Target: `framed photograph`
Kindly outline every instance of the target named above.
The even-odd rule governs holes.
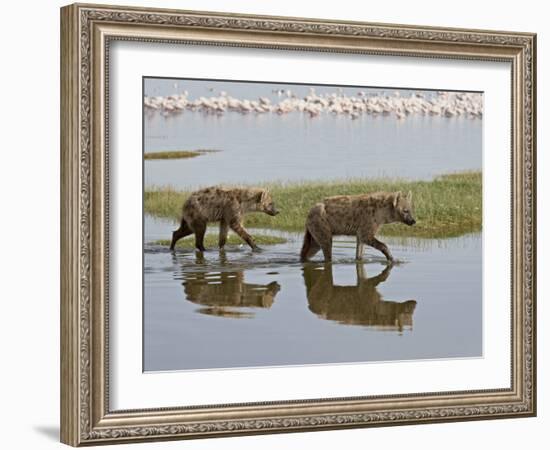
[[[532,416],[536,414],[536,183],[536,35],[529,33],[458,29],[76,4],[61,8],[61,236],[61,441],[69,445],[83,445]]]

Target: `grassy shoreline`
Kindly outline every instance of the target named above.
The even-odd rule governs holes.
[[[380,191],[412,191],[417,224],[411,227],[401,224],[390,224],[381,226],[380,235],[393,236],[435,238],[455,237],[468,233],[480,231],[482,226],[482,175],[479,171],[442,175],[430,181],[416,181],[385,179],[354,179],[342,181],[320,182],[282,183],[264,184],[271,192],[277,207],[282,212],[278,216],[272,217],[262,214],[248,214],[245,219],[245,225],[249,227],[277,229],[287,231],[303,231],[306,216],[312,206],[326,197],[334,195],[349,195]],[[168,188],[153,189],[144,192],[144,212],[157,217],[179,219],[182,205],[188,193]]]

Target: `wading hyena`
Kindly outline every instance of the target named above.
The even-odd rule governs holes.
[[[322,249],[326,261],[331,261],[332,255],[332,237],[337,235],[357,236],[356,256],[357,261],[363,258],[364,244],[374,247],[385,255],[388,261],[392,262],[393,258],[387,246],[374,237],[381,225],[396,222],[401,222],[411,226],[416,223],[412,213],[412,195],[410,191],[406,196],[399,192],[377,192],[377,193],[328,197],[313,207],[309,212],[306,223],[306,231],[300,259],[306,261]]]
[[[183,205],[181,225],[173,234],[170,249],[173,250],[177,241],[182,238],[191,234],[195,233],[195,245],[198,250],[204,251],[204,237],[208,222],[220,222],[219,247],[223,249],[230,228],[242,238],[254,250],[258,249],[253,239],[242,225],[244,214],[251,212],[263,212],[272,216],[278,214],[270,194],[266,189],[256,188],[238,188],[208,187],[192,193]]]

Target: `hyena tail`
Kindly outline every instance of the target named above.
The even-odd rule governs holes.
[[[170,246],[170,250],[174,250],[176,244],[178,240],[193,233],[192,229],[191,229],[183,217],[179,228],[173,232],[172,237],[171,245]]]
[[[304,240],[301,252],[300,257],[301,262],[306,262],[309,258],[313,256],[320,250],[320,246],[315,240],[307,228],[304,236]]]

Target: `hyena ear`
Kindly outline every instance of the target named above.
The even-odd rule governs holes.
[[[406,197],[408,201],[411,201],[412,199],[412,191],[408,191],[407,196],[408,197]]]
[[[401,192],[397,192],[396,194],[395,192],[393,203],[393,207],[396,208],[398,203],[401,196]]]
[[[264,198],[266,194],[266,193],[265,189],[261,189],[256,193],[255,198],[256,203],[261,203]]]

